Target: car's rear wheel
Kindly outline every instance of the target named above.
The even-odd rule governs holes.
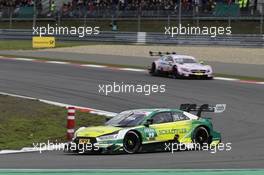
[[[208,130],[204,127],[199,127],[195,129],[193,136],[193,141],[194,143],[199,145],[202,146],[205,144],[210,144],[210,136]]]
[[[155,63],[152,63],[150,70],[149,74],[150,73],[153,77],[154,76],[158,73],[157,72]]]
[[[132,131],[128,131],[124,138],[123,143],[123,147],[125,152],[131,154],[135,153],[139,151],[141,147],[141,142],[140,137],[136,132]]]

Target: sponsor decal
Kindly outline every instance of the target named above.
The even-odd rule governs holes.
[[[181,128],[179,129],[169,129],[159,130],[159,135],[170,134],[182,134],[187,133],[187,132],[186,128]]]
[[[32,47],[35,48],[54,48],[55,46],[55,37],[33,37],[32,40]]]

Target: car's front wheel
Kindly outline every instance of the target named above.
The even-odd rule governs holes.
[[[178,70],[176,66],[174,66],[172,70],[172,75],[173,79],[177,79],[181,77],[178,72]]]
[[[140,137],[136,132],[132,131],[128,131],[124,138],[123,143],[123,147],[125,152],[131,154],[138,152],[139,152],[139,151],[141,147],[141,142]]]

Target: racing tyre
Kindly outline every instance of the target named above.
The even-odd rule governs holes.
[[[207,129],[203,127],[199,127],[195,129],[193,136],[193,142],[198,145],[200,149],[204,144],[208,144],[209,146],[210,142],[210,139],[211,141],[209,133]]]
[[[157,75],[157,72],[155,63],[152,63],[152,65],[150,69],[150,72],[149,73],[153,76]]]
[[[181,77],[180,76],[178,73],[177,67],[174,66],[172,71],[172,75],[173,79],[177,79]]]
[[[141,147],[141,142],[140,137],[137,133],[133,131],[130,131],[125,135],[123,143],[123,147],[125,152],[131,154],[139,152],[139,151]]]

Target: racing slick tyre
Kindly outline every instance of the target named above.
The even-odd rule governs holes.
[[[151,74],[149,75],[156,76],[157,74],[157,72],[155,63],[152,63],[149,73]]]
[[[193,135],[193,141],[196,145],[199,148],[195,148],[199,150],[200,150],[203,145],[208,144],[207,146],[209,145],[211,141],[209,140],[211,140],[210,137],[208,130],[204,127],[200,126],[201,127],[196,128]]]
[[[177,67],[174,66],[172,70],[172,75],[173,79],[177,79],[181,77],[178,72]]]
[[[123,143],[123,147],[125,152],[131,154],[139,152],[139,151],[141,147],[141,141],[140,137],[136,132],[132,131],[128,131],[124,138]]]

